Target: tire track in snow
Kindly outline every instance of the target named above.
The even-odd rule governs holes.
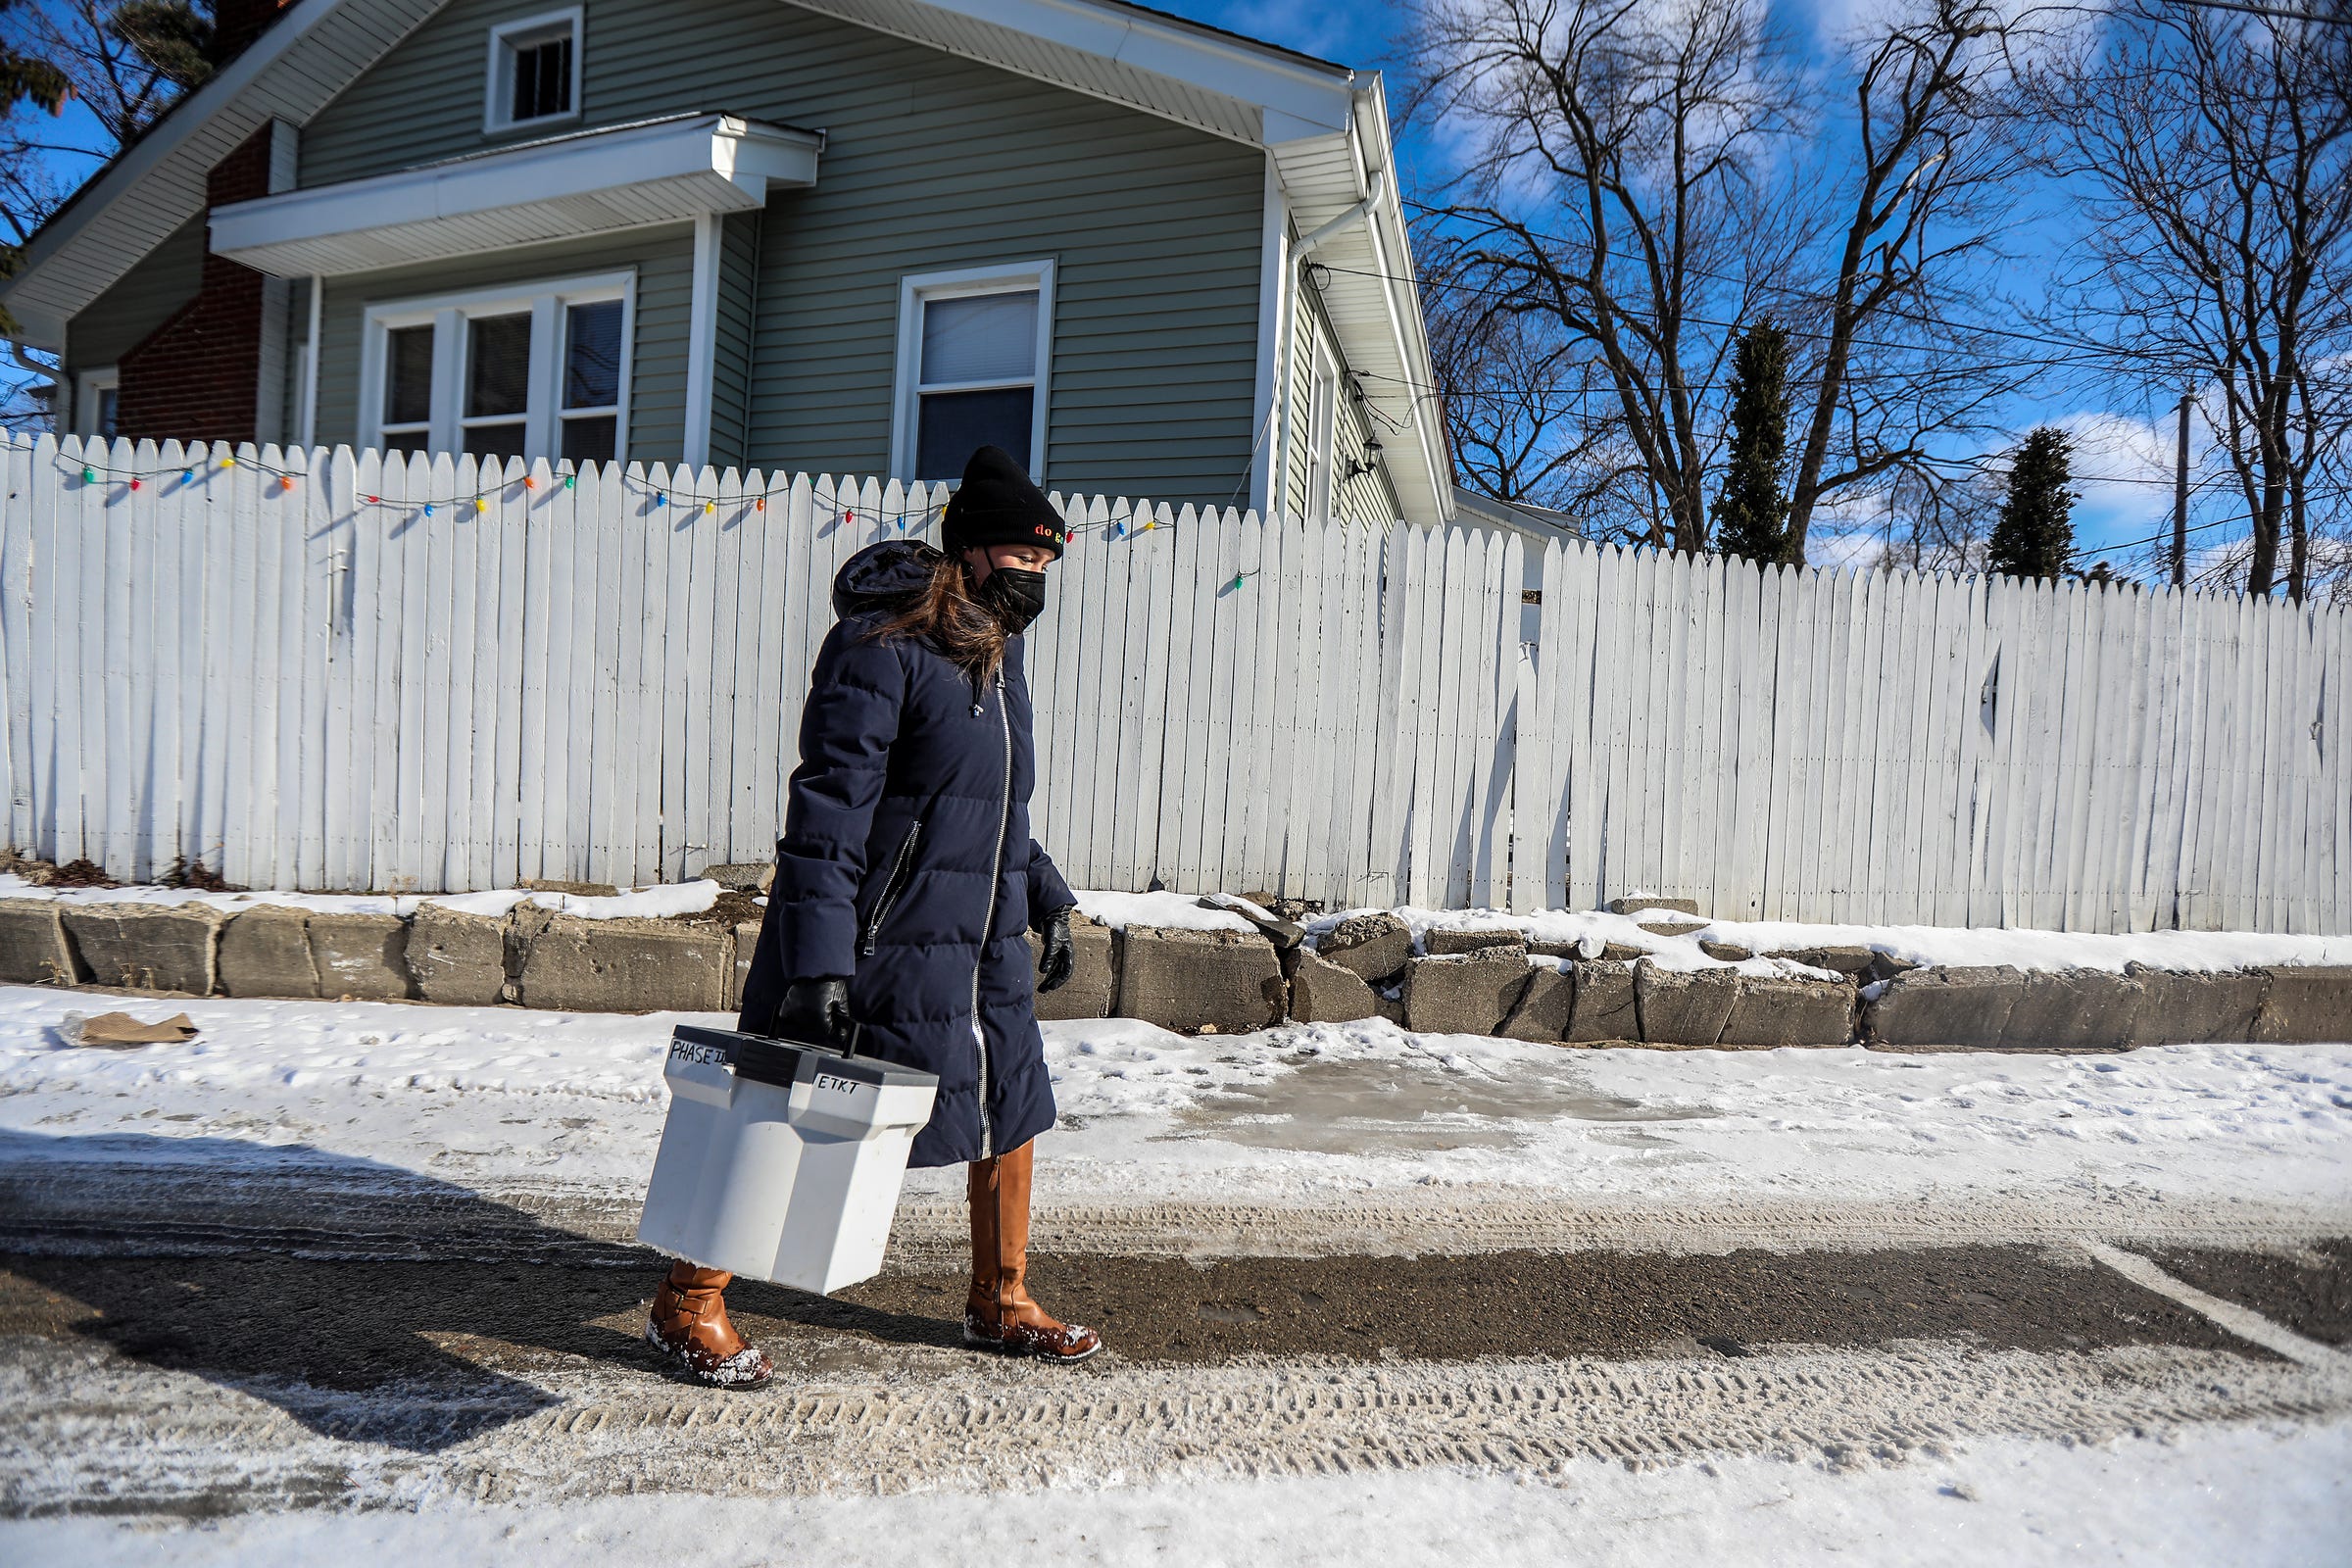
[[[2352,1373],[2207,1352],[2147,1348],[2049,1355],[1915,1345],[1865,1355],[1800,1349],[1737,1360],[1234,1365],[1200,1370],[1110,1365],[1077,1372],[910,1349],[888,1375],[851,1379],[788,1374],[760,1396],[695,1390],[609,1367],[544,1366],[526,1380],[550,1402],[538,1411],[429,1388],[347,1396],[313,1388],[230,1389],[175,1372],[135,1372],[100,1349],[19,1339],[0,1342],[0,1509],[16,1516],[81,1509],[190,1514],[318,1503],[405,1506],[432,1497],[546,1502],[646,1491],[746,1494],[900,1491],[944,1486],[1026,1489],[1208,1475],[1282,1476],[1463,1464],[1538,1473],[1584,1456],[1644,1465],[1720,1454],[1763,1454],[1842,1465],[1891,1461],[1996,1435],[2094,1442],[2219,1421],[2322,1419],[2352,1409]]]
[[[1472,1189],[1423,1195],[1372,1194],[1348,1204],[1259,1204],[1188,1201],[1070,1202],[1040,1193],[1032,1243],[1044,1252],[1210,1257],[1597,1250],[1711,1253],[1740,1250],[1875,1250],[1973,1244],[2107,1244],[2127,1248],[2298,1244],[2352,1232],[2352,1204],[2178,1200],[2131,1190],[2007,1196],[1991,1193],[1941,1201],[1637,1203],[1533,1196],[1523,1189]],[[473,1193],[429,1179],[356,1178],[300,1171],[182,1174],[149,1165],[0,1163],[0,1250],[61,1253],[151,1253],[258,1250],[325,1257],[522,1257],[562,1253],[572,1261],[643,1262],[633,1247],[638,1196],[557,1186]],[[889,1266],[928,1268],[958,1259],[969,1239],[962,1203],[910,1194],[897,1210]]]

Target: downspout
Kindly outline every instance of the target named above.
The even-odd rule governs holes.
[[[1300,241],[1292,253],[1294,262],[1311,253],[1327,240],[1354,223],[1369,220],[1375,207],[1384,194],[1388,177],[1387,169],[1372,172],[1366,194],[1360,201],[1325,222]]]

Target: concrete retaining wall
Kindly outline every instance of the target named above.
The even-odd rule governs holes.
[[[1742,973],[1734,968],[1669,969],[1646,959],[1532,957],[1516,937],[1449,936],[1442,953],[1413,955],[1409,931],[1391,915],[1352,919],[1314,950],[1298,945],[1295,926],[1243,934],[1137,927],[1121,933],[1075,919],[1076,971],[1067,987],[1037,1000],[1044,1019],[1128,1016],[1190,1032],[1243,1033],[1284,1020],[1343,1022],[1384,1015],[1422,1030],[1488,1034],[1567,1045],[1637,1044],[1685,1049],[1867,1045],[1889,1050],[2108,1051],[2154,1044],[2352,1042],[2352,966],[2277,967],[2212,972],[1918,968],[1870,984],[1867,962],[1835,979]],[[327,914],[263,905],[230,915],[203,907],[0,899],[0,983],[115,986],[173,995],[418,1001],[474,1005],[507,1003],[565,1010],[723,1011],[736,1005],[758,928],[673,920],[587,921],[525,906],[500,920],[426,906],[414,917]]]

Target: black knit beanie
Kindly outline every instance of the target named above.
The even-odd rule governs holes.
[[[1059,558],[1068,538],[1065,524],[1042,492],[1007,453],[992,444],[979,447],[968,462],[959,486],[946,506],[941,539],[947,554],[957,557],[963,549],[999,545],[1043,545]]]

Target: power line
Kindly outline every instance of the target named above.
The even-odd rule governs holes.
[[[2097,553],[2118,553],[2153,543],[2170,541],[2174,531],[2168,526],[2163,532],[2139,539],[2102,545],[2093,550],[2087,547],[2078,546],[2070,550],[2070,557]],[[2250,519],[2232,516],[2190,526],[2185,532],[2193,534],[2214,528],[2231,526]]]
[[[2116,475],[2081,473],[2069,473],[2068,483],[2108,483],[2161,485],[2170,488],[2177,484],[2176,476]],[[1950,466],[1966,466],[1981,472],[1993,471],[1990,466],[1994,460],[1988,453],[1974,457],[1949,457],[1923,455],[1919,461],[1930,464]],[[2195,490],[2228,483],[2231,476],[2220,473],[2207,475],[2193,482],[2191,488]]]
[[[1419,278],[1318,261],[1309,265],[1329,271],[1398,282],[1411,282],[1423,288],[1448,289],[1496,299],[1519,299],[1528,297],[1521,291],[1496,289],[1449,279]],[[1999,362],[2005,366],[2083,363],[2107,358],[2106,352],[2090,348],[2071,349],[2061,346],[2055,353],[2034,359]],[[1914,353],[1933,349],[1933,345],[1895,342],[1859,336],[1847,339],[1849,346]],[[2048,345],[2048,339],[1998,328],[1978,328],[1936,321],[1954,332],[1974,332]],[[1688,323],[1734,331],[1746,323],[1689,313],[1681,318]],[[1788,336],[1826,342],[1833,334],[1799,327],[1784,327]],[[2168,364],[2179,364],[2176,360],[2147,351],[2116,351],[2131,357],[2161,359]],[[1619,314],[1655,325],[1656,318],[1646,313],[1619,308]]]
[[[1871,310],[1927,326],[1939,327],[1952,332],[2003,337],[2047,346],[2054,340],[2037,334],[1978,323],[1963,323],[1927,313],[1907,310],[1892,302],[1882,302]],[[2104,361],[2118,357],[2178,363],[2176,358],[2157,351],[2101,346],[2078,340],[2069,346],[2058,340],[2076,358]],[[1695,275],[1743,287],[1751,285],[1754,279],[1684,264],[1684,270]],[[1588,246],[1588,241],[1527,228],[1528,237],[1562,246]],[[1427,213],[1449,214],[1451,210],[1408,199],[1404,203]],[[1785,327],[1790,336],[1826,339],[1829,333]],[[1466,288],[1471,285],[1418,279],[1427,286]],[[1688,318],[1728,328],[1740,324],[1693,317]],[[1858,345],[1887,347],[1914,347],[1852,339]],[[1479,290],[1499,297],[1516,297],[1512,291]],[[1625,312],[1638,317],[1643,313]]]

